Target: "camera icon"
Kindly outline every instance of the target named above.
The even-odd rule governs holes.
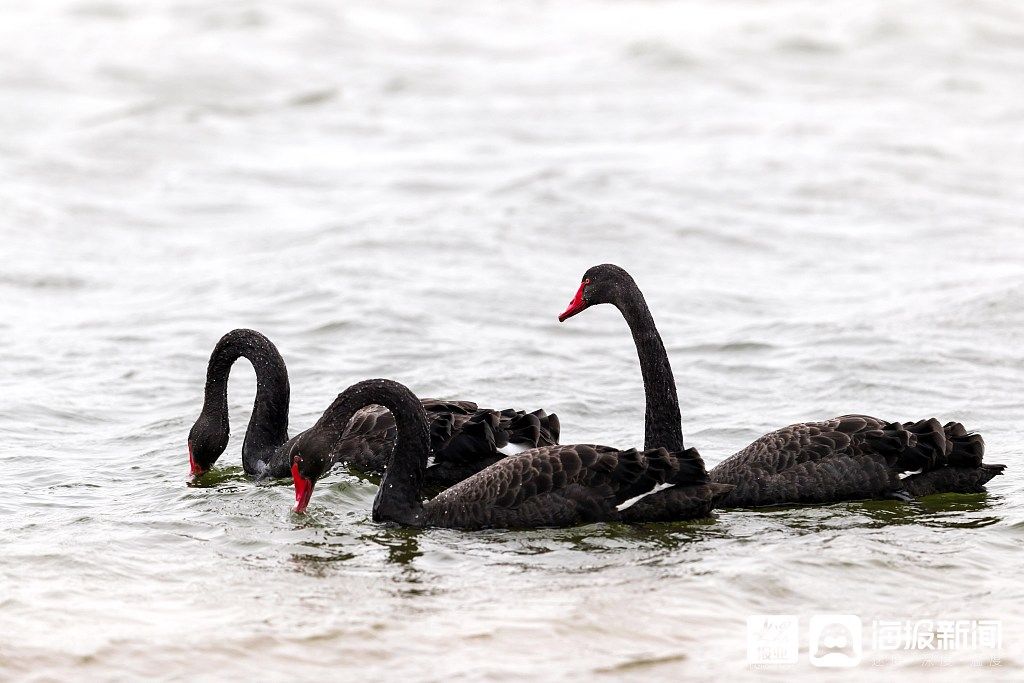
[[[860,663],[862,656],[862,624],[860,618],[854,615],[825,615],[812,615],[809,627],[809,660],[813,666],[830,668],[841,667],[853,667]]]

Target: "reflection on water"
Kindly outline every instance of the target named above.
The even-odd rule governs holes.
[[[227,484],[241,484],[248,480],[241,465],[234,466],[218,463],[216,466],[199,477],[188,476],[184,481],[187,486],[195,488],[205,488],[224,489]],[[239,489],[235,488],[230,490],[236,491]]]
[[[382,532],[368,537],[364,535],[363,540],[368,540],[388,548],[387,561],[403,568],[403,577],[409,581],[416,581],[417,572],[414,566],[414,560],[422,555],[417,540],[418,530],[386,527]]]
[[[309,552],[291,554],[291,560],[296,570],[318,576],[329,576],[326,566],[331,563],[344,562],[354,559],[356,555],[352,550],[358,546],[349,538],[342,538],[329,541],[304,541],[298,545],[305,549],[309,549]]]

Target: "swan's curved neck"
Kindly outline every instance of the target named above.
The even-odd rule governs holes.
[[[287,441],[290,390],[286,366],[276,347],[263,335],[252,330],[236,330],[227,334],[218,342],[211,355],[208,367],[203,412],[221,422],[225,432],[229,431],[228,420],[227,383],[232,365],[241,356],[250,361],[256,373],[257,389],[252,412],[242,448],[243,466],[248,474],[259,474],[276,448]]]
[[[645,425],[645,450],[663,447],[671,450],[684,450],[684,445],[678,396],[673,374],[664,344],[642,293],[635,283],[629,278],[624,294],[616,304],[629,326],[636,346],[644,383],[646,404]]]
[[[420,491],[431,450],[428,420],[422,404],[408,388],[391,380],[378,379],[360,382],[341,393],[313,429],[341,434],[356,411],[368,405],[381,405],[394,415],[397,432],[397,439],[373,506],[373,521],[392,521],[414,526],[420,524],[423,508]]]

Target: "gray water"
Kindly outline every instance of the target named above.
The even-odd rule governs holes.
[[[13,679],[402,677],[406,679],[809,677],[824,673],[808,664],[808,620],[819,612],[859,615],[868,640],[873,619],[993,619],[1002,623],[1002,651],[900,652],[896,662],[861,666],[832,672],[841,679],[1024,679],[1022,558],[1024,545],[1024,6],[1010,1],[448,2],[433,0],[255,2],[52,0],[0,5],[0,676]],[[984,434],[988,460],[1010,466],[982,495],[721,513],[708,521],[637,527],[597,525],[561,530],[463,532],[386,529],[368,518],[376,483],[338,471],[319,485],[308,516],[293,515],[291,483],[256,486],[241,473],[239,450],[256,383],[249,364],[238,362],[230,383],[233,441],[204,486],[187,487],[186,435],[200,408],[206,360],[219,335],[239,325],[262,330],[289,362],[293,432],[308,427],[339,391],[360,378],[391,376],[420,394],[558,412],[564,441],[631,446],[642,443],[643,395],[633,344],[617,311],[600,306],[562,325],[555,322],[588,266],[610,260],[628,268],[644,289],[674,363],[687,438],[712,466],[765,431],[793,422],[858,411],[894,420],[955,419]],[[751,668],[746,661],[746,618],[758,614],[798,614],[802,652],[797,665]]]

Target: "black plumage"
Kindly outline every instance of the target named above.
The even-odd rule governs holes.
[[[980,435],[970,433],[959,423],[940,424],[935,418],[902,424],[860,415],[849,415],[823,421],[795,424],[765,435],[709,471],[710,481],[735,486],[719,503],[724,507],[746,507],[800,503],[820,503],[889,497],[902,499],[939,493],[966,493],[982,491],[985,483],[1003,471],[1004,465],[983,464],[984,442]],[[588,269],[574,299],[559,318],[562,322],[591,306],[608,302],[620,310],[634,337],[643,376],[646,397],[645,448],[663,447],[676,451],[684,448],[677,392],[667,353],[644,297],[631,275],[617,266],[606,264]]]
[[[944,492],[966,493],[979,491],[989,479],[1002,471],[1003,465],[982,465],[984,442],[980,435],[968,433],[958,422],[942,426],[935,418],[912,423],[888,423],[870,416],[848,415],[824,421],[792,425],[763,436],[713,469],[710,475],[714,481],[733,484],[735,488],[722,499],[722,506],[745,507],[791,503],[825,503],[847,500],[929,495]]]
[[[509,409],[499,411],[479,408],[474,402],[422,399],[421,404],[427,415],[433,459],[425,471],[426,485],[433,488],[451,485],[506,457],[501,450],[509,444],[527,448],[557,444],[560,428],[557,416],[540,410],[530,413]],[[324,472],[329,471],[335,464],[344,463],[360,472],[380,474],[384,472],[396,442],[397,432],[395,418],[387,408],[379,405],[369,405],[357,411],[332,448]],[[290,467],[287,457],[288,443],[280,448],[280,466]]]
[[[288,438],[290,390],[285,362],[274,344],[262,334],[253,330],[236,329],[222,337],[213,350],[209,361],[203,409],[189,433],[188,443],[192,473],[198,475],[208,471],[226,449],[229,437],[227,383],[232,365],[241,356],[252,362],[257,378],[257,390],[252,413],[242,447],[243,466],[246,473],[258,479],[290,476],[289,448],[297,437]],[[424,399],[422,405],[428,417],[431,443],[436,453],[436,462],[429,468],[428,479],[435,486],[450,485],[505,456],[498,450],[511,443],[524,447],[533,447],[557,443],[559,432],[558,418],[541,410],[530,413],[509,409],[502,411],[480,408],[473,402]],[[336,463],[345,463],[365,473],[382,473],[393,449],[396,437],[395,420],[387,410],[379,406],[366,406],[356,414],[351,422],[328,435],[332,450],[324,472]]]
[[[313,427],[290,447],[297,494],[308,491],[324,460],[330,457],[329,439],[324,438],[367,404],[383,405],[396,417],[397,443],[373,506],[373,520],[394,522],[411,526],[437,526],[468,529],[495,527],[519,528],[616,521],[632,522],[681,520],[708,516],[716,501],[733,487],[710,482],[700,457],[694,449],[674,453],[662,448],[640,452],[592,445],[566,445],[535,448],[502,459],[423,503],[422,492],[430,454],[429,422],[421,404],[407,388],[393,381],[380,379],[361,382],[344,391]]]

